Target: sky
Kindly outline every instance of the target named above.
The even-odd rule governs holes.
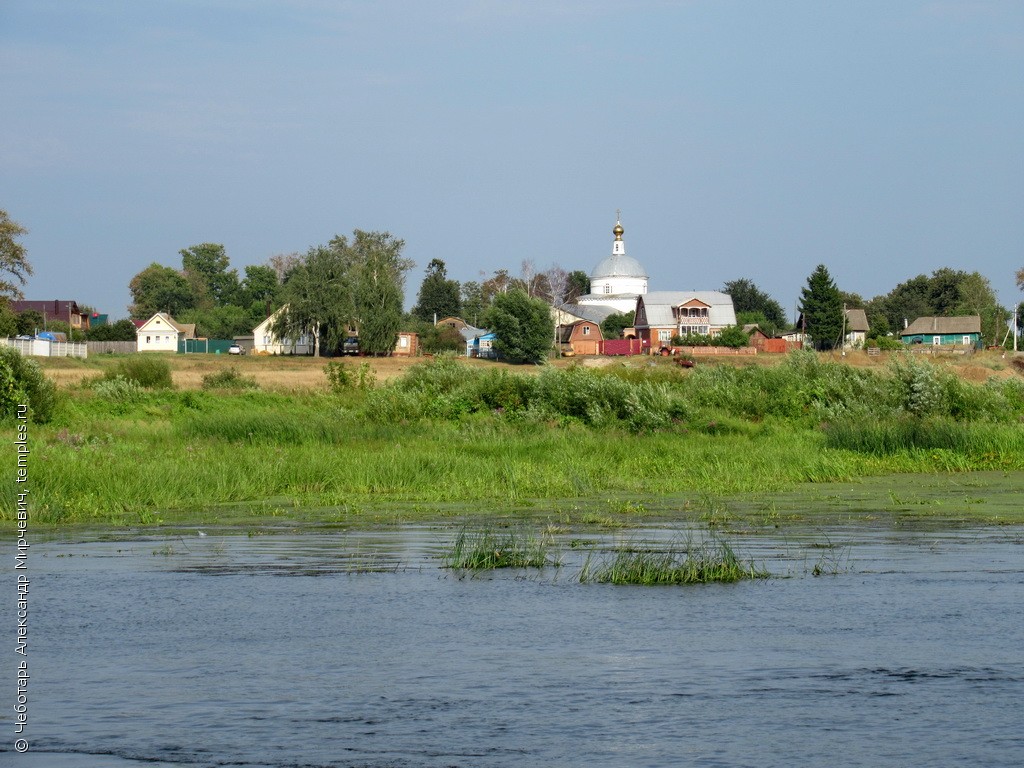
[[[859,0],[852,2],[733,0],[100,0],[4,0],[0,7],[0,207],[30,232],[22,238],[35,273],[24,290],[28,299],[72,299],[118,318],[127,316],[130,278],[153,262],[180,268],[179,250],[203,242],[222,243],[238,272],[278,254],[304,251],[354,229],[387,231],[406,242],[404,254],[417,264],[407,277],[407,307],[412,305],[428,261],[442,258],[454,280],[480,280],[502,267],[517,275],[524,260],[588,272],[611,251],[616,211],[621,210],[627,253],[645,265],[651,290],[711,290],[746,277],[791,312],[814,266],[824,263],[840,288],[871,299],[909,278],[945,267],[982,272],[1007,307],[1020,299],[1013,274],[1024,265],[1024,4],[1018,0]]]

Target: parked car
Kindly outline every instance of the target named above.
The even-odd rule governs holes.
[[[228,355],[245,355],[245,349],[238,344],[232,344],[228,350]]]
[[[343,343],[342,351],[344,355],[358,355],[360,351],[358,337],[347,337]]]

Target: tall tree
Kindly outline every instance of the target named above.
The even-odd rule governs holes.
[[[196,306],[196,298],[191,286],[182,274],[171,268],[154,263],[134,276],[128,285],[134,302],[128,308],[132,319],[147,319],[157,312],[167,312],[174,316]]]
[[[1024,268],[1017,271],[1015,277],[1018,288],[1022,291],[1024,291]]]
[[[549,305],[541,300],[531,298],[519,288],[497,295],[485,319],[486,326],[496,334],[495,347],[500,356],[511,363],[537,363],[542,361],[552,346],[554,327]]]
[[[213,306],[223,306],[232,303],[238,290],[239,284],[237,271],[229,268],[229,260],[223,245],[212,243],[204,243],[181,250],[183,273],[194,285],[194,292],[199,296],[208,296]]]
[[[336,236],[327,245],[311,248],[300,264],[291,270],[282,292],[287,308],[275,324],[274,333],[284,338],[310,333],[314,339],[314,352],[319,356],[322,347],[335,348],[353,327],[358,331],[361,350],[371,354],[386,354],[393,350],[401,321],[405,274],[413,263],[400,255],[405,242],[386,233],[355,230],[351,243],[345,236]]]
[[[22,299],[24,295],[20,287],[26,284],[27,277],[34,273],[27,259],[25,247],[17,240],[28,231],[11,219],[5,210],[0,209],[0,275],[5,275],[10,277],[0,277],[0,298],[11,300]]]
[[[600,324],[602,333],[606,339],[621,339],[625,328],[633,326],[635,321],[635,309],[625,313],[613,313],[607,316]]]
[[[841,294],[824,265],[818,265],[808,278],[806,287],[802,289],[800,306],[806,329],[812,340],[816,349],[831,349],[841,342],[843,319]]]
[[[450,316],[458,316],[461,310],[460,289],[458,281],[448,279],[445,262],[435,258],[426,267],[424,279],[419,290],[417,302],[411,313],[420,320],[430,322]]]
[[[475,281],[467,281],[462,283],[460,287],[461,291],[462,319],[472,326],[478,326],[485,311],[489,306],[484,297],[480,283]]]
[[[352,302],[351,277],[343,252],[331,245],[312,247],[290,271],[282,289],[282,299],[286,306],[274,324],[273,333],[280,338],[297,338],[306,334],[313,338],[315,356],[319,357],[325,336],[332,346],[340,341],[354,314],[354,306]]]
[[[395,238],[387,232],[368,232],[356,230],[350,246],[344,238],[336,238],[332,243],[348,249],[354,278],[352,282],[356,325],[359,331],[360,349],[372,355],[387,355],[394,349],[402,320],[405,275],[412,267],[414,262],[402,256],[403,240]]]
[[[735,310],[738,316],[742,313],[761,313],[769,327],[762,329],[767,333],[771,334],[776,330],[783,328],[787,325],[785,313],[780,304],[768,294],[762,291],[749,279],[741,278],[724,283],[722,292],[728,294],[732,299]]]

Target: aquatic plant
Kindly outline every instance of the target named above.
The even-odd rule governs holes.
[[[445,567],[460,570],[489,570],[501,568],[540,568],[550,565],[558,565],[558,561],[549,555],[551,540],[549,536],[514,530],[499,532],[489,528],[470,530],[463,528],[456,537],[451,547],[443,556]]]
[[[681,543],[673,543],[665,549],[640,548],[626,543],[619,547],[610,560],[599,560],[596,564],[590,555],[585,562],[579,577],[580,583],[606,583],[622,585],[683,585],[709,583],[729,583],[745,580],[768,578],[771,574],[765,569],[756,567],[752,561],[745,563],[741,562],[727,542],[716,536],[695,543],[691,538]]]

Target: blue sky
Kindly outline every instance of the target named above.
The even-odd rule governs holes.
[[[410,305],[430,259],[442,258],[453,278],[473,281],[502,267],[518,274],[523,259],[588,271],[610,252],[615,211],[621,209],[628,253],[648,268],[651,290],[719,289],[726,280],[748,277],[791,310],[814,266],[826,263],[840,288],[872,298],[908,278],[946,266],[982,272],[1006,305],[1020,299],[1012,277],[1024,262],[1024,2],[957,1],[565,0],[375,0],[110,0],[5,0],[0,6],[0,206],[31,232],[23,239],[35,270],[26,298],[71,298],[117,317],[126,316],[129,279],[152,262],[180,267],[179,249],[203,242],[222,242],[238,270],[279,253],[299,252],[354,229],[386,230],[403,239],[416,266],[407,279]]]

